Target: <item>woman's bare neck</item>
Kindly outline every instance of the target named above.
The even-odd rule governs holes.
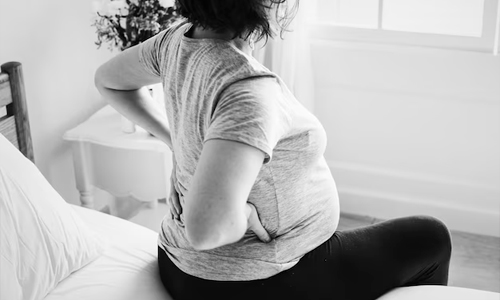
[[[228,30],[224,31],[218,31],[210,29],[206,29],[198,26],[191,29],[188,33],[188,37],[195,39],[214,39],[225,40],[231,42],[236,47],[242,51],[250,55],[252,50],[251,49],[248,41],[240,37],[234,37],[234,33]]]
[[[227,30],[225,31],[217,31],[210,29],[206,29],[198,26],[193,28],[195,29],[191,31],[191,38],[198,39],[216,39],[229,40],[233,39],[234,35],[235,34]]]

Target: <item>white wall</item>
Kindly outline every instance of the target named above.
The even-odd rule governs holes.
[[[96,38],[95,28],[91,26],[91,0],[70,1],[66,0],[18,0],[14,1],[0,0],[0,63],[11,61],[20,61],[23,65],[28,105],[36,164],[49,181],[68,202],[79,203],[78,196],[75,186],[71,156],[68,144],[61,139],[64,132],[81,122],[104,105],[93,85],[93,76],[95,69],[113,54],[104,47],[98,51],[94,43]]]
[[[490,54],[410,47],[315,40],[312,47],[316,84],[315,113],[325,127],[329,141],[326,156],[338,186],[343,211],[385,218],[421,213],[434,215],[446,221],[451,228],[500,236],[500,56],[494,57]],[[36,162],[44,175],[68,202],[78,203],[69,148],[61,138],[63,133],[85,119],[104,105],[93,85],[93,73],[98,66],[112,55],[107,49],[97,50],[94,44],[96,31],[91,26],[91,0],[79,1],[55,0],[0,0],[0,62],[19,61],[23,63]]]
[[[335,41],[315,39],[312,46],[316,93],[314,112],[325,127],[329,140],[325,155],[338,186],[342,211],[385,218],[417,214],[428,214],[441,218],[453,229],[500,236],[500,56],[476,52]]]

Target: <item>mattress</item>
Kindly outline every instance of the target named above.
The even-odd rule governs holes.
[[[72,206],[82,219],[95,231],[105,238],[108,247],[101,257],[71,275],[60,283],[44,300],[138,300],[173,300],[163,286],[159,278],[157,262],[157,233],[147,228],[119,218],[95,211],[77,206]],[[433,286],[418,286],[397,288],[376,300],[441,300],[445,299],[464,300],[500,300],[500,294],[491,292],[455,287]]]
[[[157,233],[147,228],[119,218],[96,211],[72,205],[73,208],[86,223],[92,229],[102,236],[107,241],[107,248],[101,257],[73,273],[59,284],[44,300],[86,300],[90,299],[97,300],[103,299],[110,300],[172,300],[160,281],[157,263]]]

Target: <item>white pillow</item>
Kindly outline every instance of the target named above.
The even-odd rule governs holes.
[[[0,134],[0,300],[37,300],[42,299],[62,280],[75,271],[81,268],[98,257],[104,250],[102,242],[97,235],[88,228],[74,211],[53,188],[33,163],[22,155],[4,136]]]

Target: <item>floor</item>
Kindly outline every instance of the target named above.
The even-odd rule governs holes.
[[[500,292],[500,238],[471,234],[462,232],[452,231],[453,249],[450,270],[449,285],[454,286],[471,288],[496,292]],[[116,204],[114,207],[115,214],[121,217],[156,231],[158,231],[162,218],[168,211],[167,205],[160,200],[156,208],[151,208],[146,204],[133,200],[126,200]],[[369,217],[354,215],[342,214],[340,219],[339,230],[354,228],[371,224],[381,221],[377,219]]]

